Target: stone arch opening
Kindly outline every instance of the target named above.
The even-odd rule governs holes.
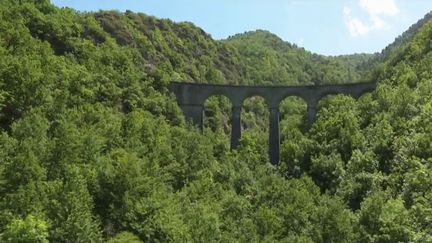
[[[206,99],[203,106],[203,129],[209,129],[214,132],[219,131],[223,131],[223,133],[227,135],[231,134],[231,130],[232,124],[231,120],[232,112],[232,105],[231,101],[227,96],[218,94],[208,96]]]
[[[200,94],[196,94],[200,96],[201,96],[202,101],[200,102],[204,104],[210,99],[215,99],[212,97],[221,97],[222,95],[223,99],[229,100],[228,101],[233,105],[232,94],[226,90],[222,89],[212,89],[210,90],[206,90]]]
[[[245,138],[251,138],[256,139],[257,149],[262,149],[261,154],[267,154],[267,151],[269,151],[269,141],[268,137],[269,129],[269,116],[270,112],[268,103],[264,97],[260,95],[251,95],[243,100],[241,112],[241,132]]]
[[[308,105],[306,101],[302,97],[298,96],[288,96],[281,101],[279,106],[280,116],[280,120],[281,140],[283,141],[286,136],[290,136],[291,129],[298,129],[303,132],[307,130],[308,126],[307,127],[308,121]]]
[[[307,156],[307,146],[304,145],[306,134],[309,128],[310,120],[308,110],[309,105],[307,101],[304,97],[297,95],[291,95],[282,99],[279,106],[280,114],[280,162],[281,168],[287,175],[294,176],[300,175],[303,168],[302,166],[306,164]]]
[[[348,100],[352,101],[355,100],[351,95],[347,94],[327,93],[329,94],[322,95],[318,101],[317,104],[317,119],[320,119],[320,117],[331,109],[335,109],[333,108],[339,106],[344,104]]]
[[[322,95],[317,104],[318,111],[324,108],[326,108],[337,103],[340,99],[344,99],[355,100],[357,99],[351,95],[347,94],[340,94],[334,93],[330,93],[328,94]]]
[[[256,129],[264,132],[268,131],[268,126],[269,108],[267,103],[264,97],[258,95],[254,95],[248,97],[244,99],[242,104],[241,119],[241,123],[242,131],[244,131]]]

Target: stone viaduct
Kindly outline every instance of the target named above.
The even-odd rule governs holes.
[[[346,84],[328,85],[292,86],[246,86],[205,84],[176,82],[171,82],[170,87],[170,91],[174,93],[181,108],[186,118],[189,119],[201,129],[203,128],[203,114],[205,101],[212,95],[223,95],[230,99],[232,106],[232,114],[231,149],[235,149],[239,146],[239,142],[241,137],[241,110],[244,99],[254,96],[259,96],[264,98],[268,107],[270,112],[269,137],[269,154],[270,162],[275,165],[279,163],[279,148],[280,144],[279,125],[279,105],[286,97],[295,96],[302,98],[307,103],[308,123],[310,126],[315,120],[317,109],[317,105],[320,99],[326,95],[339,94],[351,95],[355,99],[359,98],[362,94],[372,91],[376,88],[376,82]]]

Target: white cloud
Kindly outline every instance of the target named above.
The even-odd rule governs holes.
[[[345,6],[343,10],[344,20],[347,27],[351,36],[354,37],[362,36],[366,35],[372,31],[377,30],[381,30],[387,28],[388,24],[383,20],[383,17],[394,16],[398,15],[399,10],[394,0],[359,0],[360,7],[368,13],[369,17],[369,21],[363,21],[356,17],[354,17],[350,8]]]
[[[374,29],[378,30],[383,29],[387,27],[387,23],[384,22],[380,17],[376,16],[370,16],[371,18],[372,23],[371,28]]]
[[[365,35],[369,33],[371,29],[370,27],[365,24],[360,20],[359,19],[352,16],[352,12],[350,8],[346,7],[344,7],[343,14],[344,12],[345,23],[347,26],[351,36],[355,37]]]
[[[368,12],[370,16],[377,16],[381,15],[388,16],[396,16],[399,12],[399,10],[394,0],[360,0],[360,6]]]

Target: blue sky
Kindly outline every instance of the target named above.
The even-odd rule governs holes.
[[[297,44],[313,52],[328,55],[334,55],[366,52],[370,53],[379,51],[389,44],[398,36],[432,9],[432,0],[90,0],[51,0],[55,5],[63,7],[67,6],[82,11],[91,11],[116,9],[121,11],[130,10],[136,12],[141,12],[161,18],[167,18],[177,21],[188,21],[192,22],[212,35],[216,39],[224,39],[231,35],[257,29],[263,29],[271,31],[286,41]]]

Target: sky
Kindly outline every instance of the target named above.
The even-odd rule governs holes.
[[[224,39],[235,34],[260,29],[267,30],[277,35],[284,40],[295,44],[315,53],[327,55],[335,55],[359,53],[372,53],[380,51],[432,9],[432,0],[51,0],[54,4],[60,7],[69,7],[82,11],[114,10],[141,12],[161,18],[168,18],[177,22],[182,21],[190,21],[208,33],[215,39]]]

